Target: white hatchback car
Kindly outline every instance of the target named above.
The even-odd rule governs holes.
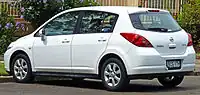
[[[4,55],[5,67],[8,72],[12,75],[16,82],[30,82],[36,76],[58,76],[69,77],[78,80],[85,78],[96,78],[101,79],[105,87],[109,90],[119,90],[129,83],[130,79],[149,79],[158,78],[158,80],[163,86],[174,87],[181,83],[185,75],[193,71],[195,64],[195,53],[192,42],[192,37],[181,28],[173,18],[168,11],[158,9],[112,6],[98,6],[94,7],[85,7],[72,9],[61,12],[46,22],[31,34],[21,38],[9,45],[8,49]]]

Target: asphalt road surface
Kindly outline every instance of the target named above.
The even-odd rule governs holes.
[[[46,81],[43,80],[28,84],[23,84],[12,82],[10,82],[0,83],[0,95],[200,95],[200,77],[186,77],[184,81],[179,87],[171,89],[162,87],[157,81],[156,79],[149,81],[151,80],[137,80],[131,81],[130,85],[126,87],[126,90],[122,92],[110,92],[105,90],[102,85],[100,81],[94,80],[85,80],[82,82],[77,82],[70,80],[52,80]]]

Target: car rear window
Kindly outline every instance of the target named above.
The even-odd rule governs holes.
[[[134,28],[144,30],[154,31],[165,32],[171,32],[180,31],[181,29],[181,28],[178,24],[170,14],[166,12],[144,12],[142,13],[136,13],[130,14],[130,18]]]

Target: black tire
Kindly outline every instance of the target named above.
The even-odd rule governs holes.
[[[32,72],[31,63],[28,57],[29,56],[27,56],[23,54],[19,54],[17,55],[12,59],[11,68],[11,73],[13,76],[13,78],[16,82],[21,83],[29,83],[33,81],[34,77],[32,74]],[[18,77],[15,75],[14,66],[15,62],[19,59],[22,59],[26,61],[27,65],[27,69],[26,70],[27,72],[26,77],[25,75],[23,79],[16,78]]]
[[[101,69],[101,76],[102,82],[105,88],[110,91],[119,91],[124,89],[127,85],[128,83],[129,85],[130,80],[128,79],[126,70],[124,65],[123,62],[122,63],[119,59],[115,58],[110,58],[106,60],[103,65]],[[107,82],[105,81],[104,72],[106,68],[106,66],[110,63],[116,63],[119,67],[121,71],[121,76],[120,80],[116,86],[109,86]]]
[[[170,88],[175,87],[182,83],[182,82],[184,78],[184,76],[170,76],[168,77],[159,77],[158,79],[159,83],[163,85],[165,87],[169,87]],[[172,79],[167,79],[167,78],[171,78]]]

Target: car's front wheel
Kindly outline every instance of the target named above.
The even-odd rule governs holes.
[[[175,87],[179,85],[183,80],[184,78],[184,76],[168,76],[166,77],[159,77],[158,80],[164,87]]]
[[[123,64],[119,59],[115,58],[108,58],[110,59],[106,60],[102,67],[101,74],[101,78],[104,85],[107,89],[108,90],[115,91],[120,90],[126,86],[129,82],[130,81],[127,76],[126,70]]]
[[[13,77],[16,82],[24,83],[31,82],[33,80],[32,71],[31,64],[29,59],[26,55],[22,54],[19,54],[17,55],[13,58],[11,66],[11,70]]]

